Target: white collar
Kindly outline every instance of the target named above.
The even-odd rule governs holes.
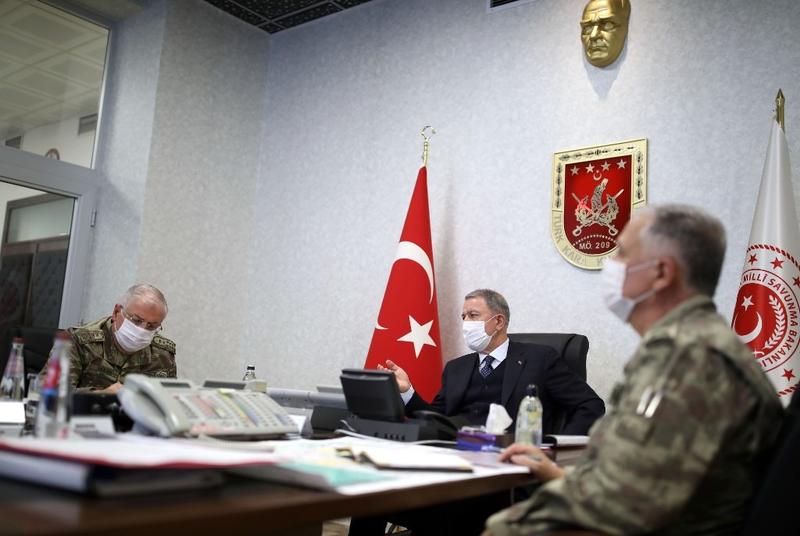
[[[489,353],[483,352],[478,352],[478,359],[479,365],[487,355],[491,355],[494,359],[492,363],[492,367],[495,368],[504,361],[507,356],[509,344],[509,339],[507,338],[502,344]]]

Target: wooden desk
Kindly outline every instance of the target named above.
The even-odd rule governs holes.
[[[378,515],[483,495],[530,483],[531,476],[523,474],[506,474],[354,496],[295,488],[245,479],[232,478],[229,483],[218,489],[117,499],[96,499],[7,480],[0,480],[0,534],[103,534],[149,536],[161,534],[219,534],[229,536],[252,534],[266,534],[319,535],[322,521],[344,517]]]
[[[322,522],[343,517],[381,515],[493,493],[532,483],[533,479],[528,474],[503,474],[354,496],[293,487],[234,477],[224,486],[216,489],[117,499],[97,499],[37,486],[0,479],[0,534],[83,535],[105,534],[146,536],[190,534],[194,536],[211,533],[231,536],[283,534],[320,536]],[[584,449],[562,449],[557,452],[556,458],[560,465],[572,465]]]

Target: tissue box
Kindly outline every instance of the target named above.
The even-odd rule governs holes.
[[[498,451],[510,445],[513,441],[513,434],[505,433],[500,435],[487,433],[482,429],[464,427],[457,432],[456,443],[457,449],[475,451]]]

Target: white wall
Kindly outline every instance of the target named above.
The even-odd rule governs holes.
[[[338,383],[339,369],[363,364],[418,167],[422,125],[436,125],[429,169],[429,190],[444,354],[450,358],[463,352],[458,319],[463,293],[483,285],[504,292],[512,307],[512,331],[580,331],[590,337],[589,379],[602,396],[606,396],[638,339],[604,310],[597,294],[598,274],[575,269],[556,253],[549,232],[552,152],[640,137],[650,139],[650,202],[697,202],[720,216],[728,227],[730,247],[717,300],[724,315],[731,312],[765,152],[775,91],[781,86],[788,98],[787,130],[794,159],[800,158],[800,47],[795,29],[800,21],[800,3],[790,0],[753,3],[747,0],[638,0],[634,5],[627,48],[615,66],[601,71],[583,61],[578,24],[584,0],[542,0],[488,15],[483,0],[375,0],[343,13],[270,36],[216,10],[204,2],[155,2],[115,31],[98,162],[103,181],[84,310],[87,320],[108,312],[126,285],[145,278],[165,289],[171,308],[164,333],[177,341],[179,373],[197,381],[209,376],[236,378],[250,359],[271,385],[302,388]]]
[[[119,296],[134,282],[147,281],[163,289],[171,308],[163,333],[176,341],[179,374],[196,379],[239,376],[241,327],[244,323],[248,253],[252,245],[254,199],[263,119],[268,35],[202,2],[167,2],[155,0],[147,9],[114,28],[98,160],[103,179],[83,316],[87,321],[110,313]]]
[[[796,29],[800,21],[800,2],[731,0],[634,1],[627,47],[620,60],[607,70],[594,69],[582,57],[579,24],[584,0],[543,0],[487,15],[484,0],[383,0],[274,36],[271,40],[264,147],[255,225],[259,233],[254,247],[246,339],[259,370],[272,385],[306,387],[337,382],[339,369],[363,364],[419,164],[420,128],[428,123],[440,130],[432,141],[429,188],[444,356],[453,357],[465,353],[459,330],[462,295],[477,287],[493,287],[506,295],[512,308],[511,331],[581,331],[590,337],[589,380],[606,397],[636,343],[635,333],[604,310],[598,294],[599,274],[572,268],[555,250],[549,232],[552,152],[642,137],[650,139],[649,202],[686,202],[705,206],[723,219],[729,233],[729,251],[716,302],[726,317],[732,309],[767,143],[775,93],[780,86],[788,97],[787,130],[796,160],[800,153],[800,45]]]
[[[152,137],[153,119],[166,12],[163,2],[153,2],[152,6],[111,29],[110,56],[99,135],[96,165],[102,180],[97,205],[97,219],[87,273],[82,316],[86,322],[111,313],[114,305],[126,288],[136,281],[139,259],[140,230],[144,208],[144,196]]]
[[[220,12],[204,2],[169,2],[161,58],[139,248],[137,279],[151,282],[163,290],[172,310],[165,324],[165,335],[176,340],[178,373],[198,380],[208,377],[240,379],[246,354],[251,355],[255,349],[244,337],[245,318],[254,312],[247,310],[249,257],[257,234],[270,231],[253,227],[254,211],[262,209],[254,201],[262,139],[268,34]]]
[[[44,192],[37,190],[24,187],[2,181],[2,177],[0,177],[0,241],[4,235],[4,228],[5,224],[7,203],[14,200],[30,197],[37,195],[41,195]]]
[[[60,160],[86,167],[91,167],[91,163],[94,146],[95,130],[78,134],[80,116],[74,116],[55,123],[46,124],[26,131],[22,136],[21,150],[44,156],[52,148],[58,149]]]

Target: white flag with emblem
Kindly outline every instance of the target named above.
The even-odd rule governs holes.
[[[800,295],[800,235],[795,208],[788,148],[784,132],[776,120],[772,128],[738,294],[733,314],[732,327],[740,337],[753,351],[755,357],[774,385],[784,405],[788,404],[793,392],[799,388],[798,381],[800,374],[798,302]]]

